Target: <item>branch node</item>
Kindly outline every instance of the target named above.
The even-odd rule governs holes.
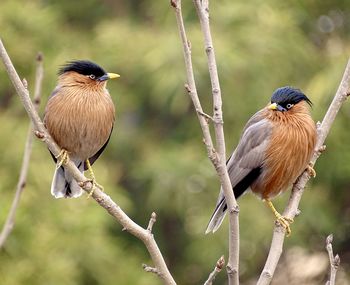
[[[149,223],[147,227],[147,229],[151,234],[153,226],[156,221],[156,218],[157,216],[155,212],[152,212],[151,217],[149,221]]]
[[[190,84],[185,83],[187,84],[184,84],[184,87],[186,91],[190,94],[192,91],[189,85]]]
[[[24,77],[22,80],[22,83],[25,89],[28,90],[28,83],[26,79]]]
[[[221,271],[225,264],[225,259],[223,254],[219,259],[216,264],[216,267],[219,273]]]
[[[170,3],[170,4],[173,8],[178,9],[177,0],[171,0]]]
[[[205,118],[207,122],[210,120],[214,122],[215,122],[214,118],[211,116],[198,109],[196,109],[196,111],[197,113]]]
[[[160,273],[158,269],[154,267],[151,267],[146,264],[142,264],[143,269],[147,272],[153,273],[159,275],[160,275]]]
[[[45,134],[44,133],[37,130],[35,131],[34,132],[35,135],[38,139],[43,140],[45,139]]]
[[[91,191],[93,187],[93,184],[91,180],[90,179],[86,179],[88,180],[78,182],[78,185],[82,188],[86,190]]]
[[[333,241],[333,234],[331,234],[327,236],[326,241],[326,246],[330,245]]]
[[[232,214],[238,214],[239,212],[239,207],[237,204],[235,207],[231,208],[229,212]]]
[[[37,54],[36,59],[37,62],[42,62],[43,60],[43,53],[39,51]]]

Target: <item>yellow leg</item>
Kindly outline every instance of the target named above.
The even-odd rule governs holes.
[[[88,198],[90,198],[90,197],[93,193],[93,192],[96,187],[96,186],[100,188],[103,192],[104,189],[103,186],[97,183],[96,180],[95,176],[90,163],[89,159],[87,159],[86,162],[87,167],[89,172],[90,178],[91,176],[92,185],[92,189],[88,195],[87,199]]]
[[[306,168],[307,171],[310,176],[311,177],[315,178],[316,176],[316,171],[314,169],[312,164],[310,163],[309,163]]]
[[[271,209],[277,220],[286,230],[287,236],[290,236],[291,233],[290,224],[294,222],[294,220],[283,216],[277,211],[270,200],[267,199],[265,200],[270,209]]]
[[[57,163],[56,165],[57,169],[61,167],[63,163],[64,164],[67,164],[69,162],[69,158],[68,151],[64,149],[62,149],[58,155],[54,157],[57,159]]]

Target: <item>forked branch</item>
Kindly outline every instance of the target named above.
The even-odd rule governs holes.
[[[176,284],[166,265],[166,264],[151,231],[143,228],[130,219],[128,215],[106,194],[97,187],[93,190],[92,198],[101,206],[122,225],[124,229],[142,241],[145,245],[151,257],[158,272],[158,276],[162,279],[165,284]],[[36,135],[43,141],[44,141],[52,153],[57,156],[61,150],[51,137],[44,126],[30,99],[28,90],[23,85],[5,49],[1,40],[0,41],[0,56],[3,62],[7,72],[24,106],[34,126]],[[70,172],[75,180],[81,185],[86,192],[90,192],[93,184],[84,176],[72,162],[69,162],[64,165],[66,171]]]
[[[238,216],[239,210],[238,205],[233,194],[232,188],[226,166],[226,158],[225,143],[223,127],[222,102],[219,80],[209,22],[209,1],[205,1],[195,0],[194,2],[201,25],[204,42],[204,46],[208,59],[208,66],[212,89],[213,107],[213,116],[207,115],[202,109],[198,95],[195,82],[191,54],[191,49],[185,29],[181,8],[181,0],[171,0],[171,6],[174,8],[179,32],[182,44],[187,78],[187,83],[185,87],[189,94],[193,103],[204,137],[204,142],[207,148],[208,156],[215,168],[223,189],[228,207],[230,229],[229,230],[229,257],[227,265],[227,269],[229,284],[239,284],[239,274],[238,270],[239,258],[239,223]],[[212,118],[214,125],[216,142],[216,148],[214,151],[213,142],[210,133],[208,121]]]
[[[333,241],[333,236],[331,233],[326,239],[326,249],[328,253],[330,264],[330,275],[329,279],[326,284],[329,285],[335,285],[336,275],[338,268],[340,264],[340,258],[338,254],[334,256],[333,251],[332,243]]]

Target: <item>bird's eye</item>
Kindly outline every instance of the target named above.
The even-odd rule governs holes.
[[[288,109],[291,109],[294,105],[295,104],[290,104],[290,103],[286,105],[287,110]]]
[[[93,80],[96,78],[95,75],[91,74],[90,76],[89,74],[89,78]]]

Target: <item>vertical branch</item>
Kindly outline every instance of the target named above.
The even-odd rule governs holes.
[[[204,35],[205,47],[208,57],[208,64],[212,87],[214,116],[212,117],[203,112],[197,92],[194,77],[191,56],[191,51],[190,44],[187,37],[184,25],[181,9],[181,0],[171,0],[171,6],[174,8],[179,32],[183,47],[183,51],[187,77],[187,83],[185,86],[189,94],[196,109],[198,118],[203,132],[204,141],[207,148],[208,156],[215,168],[221,183],[225,196],[228,207],[230,225],[229,236],[229,259],[227,265],[227,269],[229,284],[239,284],[238,276],[239,250],[239,222],[238,217],[239,209],[232,191],[232,187],[226,167],[225,143],[224,138],[222,112],[222,100],[213,46],[209,26],[208,1],[195,1],[195,5],[201,22],[202,30]],[[210,134],[208,120],[213,120],[215,130],[217,151],[214,149],[212,140]]]
[[[6,220],[2,230],[0,234],[0,249],[4,246],[5,242],[12,231],[15,223],[15,217],[16,213],[19,203],[21,195],[25,188],[30,159],[31,154],[32,150],[33,136],[33,130],[32,123],[30,123],[29,127],[26,141],[24,151],[23,159],[19,178],[16,189],[15,196]],[[41,54],[38,54],[36,61],[36,70],[35,87],[34,98],[33,98],[35,109],[38,110],[40,104],[41,92],[43,77],[43,58]]]
[[[326,249],[328,253],[330,264],[330,277],[328,282],[327,280],[327,285],[335,285],[336,275],[338,268],[340,264],[340,258],[338,254],[335,256],[334,257],[332,244],[333,240],[333,236],[331,233],[326,239]]]
[[[194,75],[192,64],[191,51],[191,45],[187,37],[184,25],[181,8],[181,0],[172,0],[171,4],[174,8],[178,27],[181,40],[182,41],[184,58],[186,68],[187,82],[185,85],[185,88],[189,95],[192,101],[196,111],[197,115],[203,134],[203,140],[207,149],[208,156],[212,160],[217,160],[216,152],[214,148],[211,136],[209,127],[208,120],[211,116],[206,116],[203,111],[198,95]]]
[[[349,59],[339,86],[337,91],[325,115],[321,124],[318,128],[318,136],[314,154],[310,162],[311,165],[314,165],[324,149],[324,143],[339,110],[342,105],[350,94],[350,59]],[[282,253],[285,234],[285,230],[280,226],[276,225],[274,231],[271,245],[267,260],[264,267],[257,284],[262,285],[270,284],[281,255]],[[297,180],[293,187],[291,195],[287,205],[284,211],[283,215],[289,218],[294,218],[298,212],[298,207],[307,182],[310,178],[309,174],[305,171]]]
[[[239,284],[239,230],[238,207],[237,203],[235,199],[226,166],[226,157],[225,142],[223,126],[222,98],[215,55],[214,47],[210,30],[209,13],[209,1],[194,0],[194,4],[199,18],[204,40],[204,46],[208,61],[208,66],[212,89],[213,105],[213,111],[214,127],[216,139],[216,148],[219,158],[216,168],[224,193],[228,207],[230,223],[229,240],[229,257],[227,265],[227,269],[229,284]]]

